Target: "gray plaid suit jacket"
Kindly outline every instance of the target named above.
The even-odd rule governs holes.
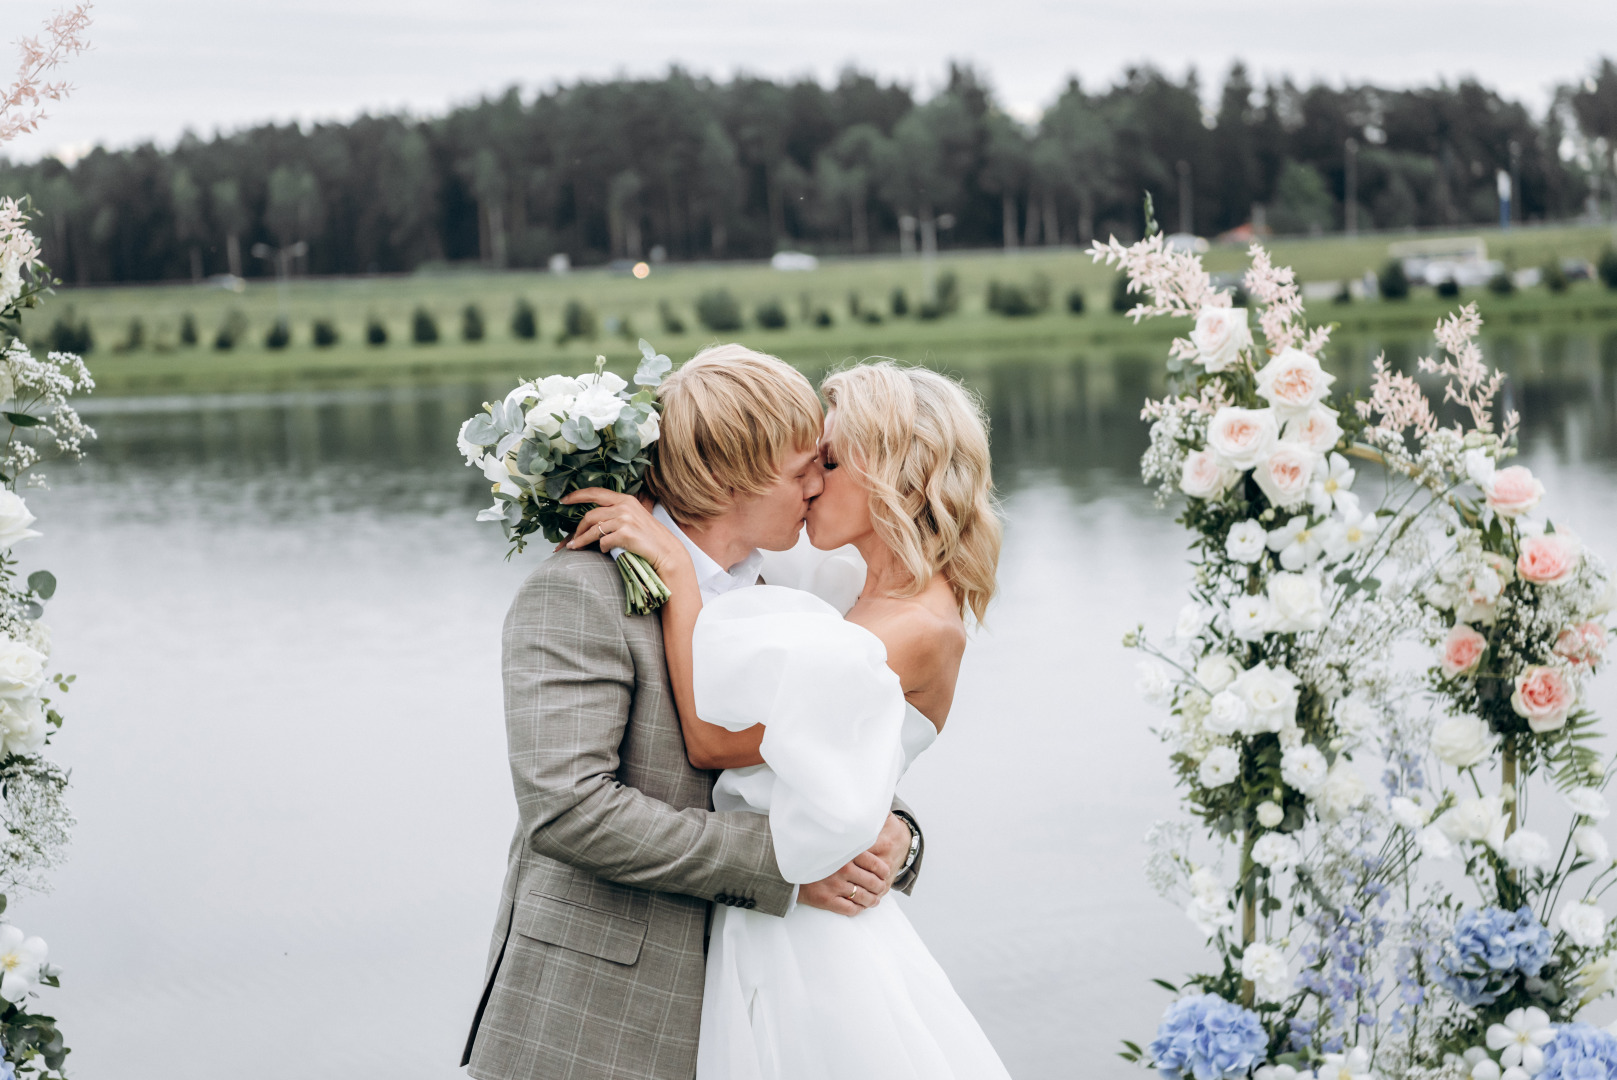
[[[693,1080],[705,969],[705,939],[712,902],[784,915],[794,888],[780,877],[765,816],[710,810],[714,774],[690,766],[668,682],[659,617],[625,616],[623,583],[611,560],[597,551],[562,551],[547,558],[523,584],[508,613],[503,632],[504,695],[509,757],[519,815],[488,958],[483,992],[461,1062],[477,1080]],[[912,888],[919,860],[898,887]]]

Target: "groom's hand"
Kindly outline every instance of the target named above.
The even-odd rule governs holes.
[[[800,887],[798,897],[799,903],[847,916],[855,915],[876,905],[889,888],[891,877],[890,865],[879,857],[867,851],[829,877]]]

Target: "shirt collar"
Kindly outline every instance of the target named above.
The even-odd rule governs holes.
[[[763,562],[763,554],[755,549],[734,566],[726,569],[694,543],[660,503],[653,508],[653,517],[672,531],[691,556],[700,591],[705,602],[734,589],[757,584]]]

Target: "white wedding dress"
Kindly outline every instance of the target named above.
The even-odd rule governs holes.
[[[851,606],[864,573],[822,556],[792,568],[777,561],[764,569],[768,581],[797,580],[838,604],[798,589],[767,585],[737,589],[707,603],[698,621],[694,641],[694,681],[698,713],[704,720],[737,730],[764,722],[763,765],[723,772],[713,793],[716,810],[768,813],[779,867],[791,883],[815,882],[840,868],[877,840],[901,773],[938,737],[932,723],[907,703],[879,638],[843,618],[838,608]],[[877,906],[851,918],[799,904],[783,918],[734,907],[716,907],[709,950],[696,1080],[844,1080],[852,1075],[894,1080],[999,1080],[1008,1076],[985,1036],[909,923],[892,893]]]

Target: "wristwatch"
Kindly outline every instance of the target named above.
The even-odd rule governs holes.
[[[908,814],[894,810],[895,816],[904,823],[910,833],[910,843],[905,860],[894,877],[900,877],[909,871],[914,864],[919,854],[921,846],[921,833],[918,827]]]

